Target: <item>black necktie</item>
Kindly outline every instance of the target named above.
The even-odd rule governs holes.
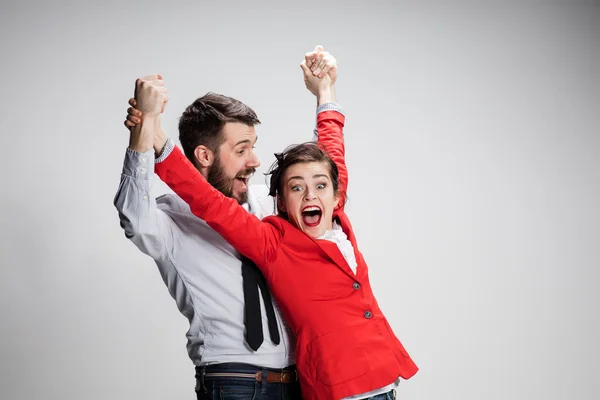
[[[271,339],[277,346],[280,342],[280,338],[276,319],[270,293],[267,287],[266,281],[263,275],[252,261],[246,257],[242,257],[242,269],[245,309],[244,323],[246,330],[246,340],[249,346],[255,351],[260,347],[264,339],[262,327],[262,321],[259,296],[258,292],[260,287],[268,319],[268,326]]]

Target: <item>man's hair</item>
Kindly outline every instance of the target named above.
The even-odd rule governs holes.
[[[227,122],[237,122],[252,126],[260,124],[258,117],[252,109],[238,100],[223,95],[210,92],[196,100],[186,108],[179,121],[179,138],[185,155],[193,164],[197,165],[194,153],[197,146],[203,145],[209,148],[217,157],[219,148],[224,141],[223,128]]]
[[[326,164],[328,168],[335,196],[339,194],[339,172],[336,164],[321,145],[313,142],[308,142],[303,144],[293,145],[288,147],[281,153],[275,154],[276,160],[270,168],[266,175],[270,175],[269,195],[275,197],[283,198],[283,190],[285,182],[283,180],[286,171],[292,166],[299,163],[304,163],[317,162]],[[287,212],[281,211],[278,200],[276,203],[278,215],[287,220],[289,219]]]

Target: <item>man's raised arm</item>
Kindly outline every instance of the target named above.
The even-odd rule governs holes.
[[[162,133],[159,117],[150,115],[144,117],[137,126],[130,125],[130,137],[129,146],[126,151],[119,187],[114,199],[114,204],[118,211],[121,226],[127,238],[131,240],[141,251],[155,259],[161,261],[165,260],[176,251],[178,240],[178,230],[174,229],[174,222],[166,213],[162,211],[156,201],[150,194],[150,180],[154,175],[155,153],[153,146],[153,137],[158,129]],[[162,80],[158,75],[141,78],[151,84],[164,87]],[[166,89],[159,91],[166,96]]]

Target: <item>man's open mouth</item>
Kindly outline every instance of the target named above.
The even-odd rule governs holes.
[[[247,185],[249,180],[249,176],[239,176],[234,179],[238,180],[244,184]]]
[[[243,172],[238,174],[235,178],[235,179],[243,184],[243,187],[247,188],[248,184],[249,184],[249,180],[252,176],[254,172],[255,171],[249,171],[247,170]]]

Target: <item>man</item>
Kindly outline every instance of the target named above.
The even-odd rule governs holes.
[[[301,399],[294,363],[294,342],[259,272],[217,233],[191,213],[188,206],[176,195],[164,195],[155,200],[150,197],[149,181],[155,164],[162,161],[161,150],[155,153],[152,142],[161,142],[167,150],[175,144],[171,141],[160,140],[164,135],[160,126],[160,115],[145,115],[131,108],[126,125],[131,128],[130,143],[126,153],[120,185],[114,201],[126,236],[142,251],[154,259],[165,282],[180,311],[190,322],[187,347],[189,356],[196,367],[196,391],[198,399],[214,399],[236,394],[238,399]],[[260,123],[254,111],[239,101],[226,96],[209,93],[187,107],[179,122],[180,140],[185,154],[209,183],[226,195],[235,199],[260,219],[273,213],[274,204],[265,185],[248,187],[248,179],[260,164],[253,150],[256,139],[255,125]],[[303,68],[307,88],[318,97],[319,106],[317,112],[337,107],[333,87],[337,74],[337,65],[334,58],[317,46],[314,51],[306,54]],[[136,89],[150,85],[159,87],[165,106],[168,98],[162,78],[158,75],[138,79]],[[326,73],[331,77],[332,88],[325,93],[319,93],[313,79],[308,79],[308,74],[323,77]],[[130,99],[131,104],[143,111],[145,106]],[[148,141],[153,136],[141,134],[151,131],[158,140]]]

